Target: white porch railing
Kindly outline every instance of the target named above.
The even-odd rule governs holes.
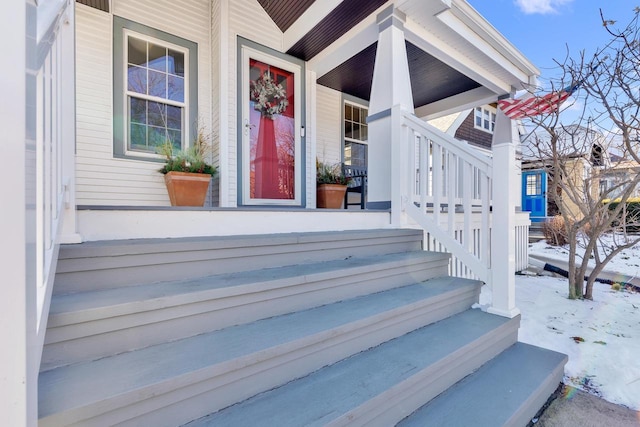
[[[47,2],[37,9],[37,55],[29,72],[33,75],[35,94],[35,122],[31,129],[35,134],[35,173],[33,177],[35,189],[36,257],[36,296],[37,300],[36,319],[37,344],[41,347],[43,343],[57,259],[57,255],[65,208],[69,204],[70,190],[75,168],[73,163],[74,153],[73,137],[75,122],[73,106],[73,87],[65,82],[73,81],[74,76],[64,75],[74,71],[66,68],[68,64],[73,64],[74,59],[73,12],[73,3],[66,0]]]
[[[467,149],[458,141],[411,114],[395,106],[392,110],[392,126],[394,138],[400,144],[394,144],[392,177],[401,181],[392,186],[397,193],[392,194],[392,223],[399,225],[406,221],[405,214],[426,231],[426,250],[445,251],[452,254],[451,274],[459,277],[476,278],[492,286],[493,278],[491,249],[492,245],[492,194],[494,187],[494,159],[472,149]],[[517,214],[513,212],[512,218],[515,232],[512,236],[515,246],[515,253],[509,255],[515,264],[515,272],[524,269],[528,262],[528,213]],[[510,179],[509,173],[501,173],[505,180]],[[509,169],[512,165],[505,165],[499,167]],[[508,227],[507,223],[500,226]],[[505,263],[510,260],[500,260]]]
[[[515,272],[526,270],[528,266],[528,253],[529,231],[530,220],[528,212],[521,212],[516,214],[515,243]],[[480,279],[470,268],[454,255],[450,267],[450,273],[452,276],[473,279]],[[425,231],[425,250],[437,252],[448,252],[447,247],[438,241],[430,231]],[[454,219],[454,237],[461,245],[463,244],[464,228],[464,213],[456,213]],[[471,235],[475,238],[480,235],[482,224],[480,213],[473,213],[470,220],[471,230]],[[446,215],[442,215],[440,227],[446,229],[448,223],[448,219]],[[490,216],[490,228],[492,223]]]

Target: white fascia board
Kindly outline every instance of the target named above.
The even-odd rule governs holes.
[[[497,94],[485,87],[480,87],[420,107],[415,110],[415,115],[425,120],[430,120],[441,117],[464,110],[473,108],[477,106],[489,104],[497,101]]]
[[[439,20],[478,49],[482,53],[521,82],[527,84],[531,84],[531,77],[535,74],[524,70],[507,57],[506,57],[502,51],[470,28],[466,23],[461,20],[450,10],[441,13],[437,16]]]
[[[305,35],[332,11],[345,0],[323,0],[314,2],[283,34],[283,51],[286,52]]]
[[[409,18],[405,24],[405,39],[434,57],[484,86],[498,94],[505,94],[511,92],[511,84],[496,77],[485,71],[484,73],[478,72],[478,65],[460,52],[452,49],[448,43],[432,34],[419,24]]]
[[[508,58],[528,75],[536,76],[540,75],[539,69],[503,35],[481,15],[466,1],[453,0],[451,9],[456,15],[462,21],[474,31],[485,39],[506,57]]]

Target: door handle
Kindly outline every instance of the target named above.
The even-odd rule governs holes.
[[[250,123],[248,119],[246,119],[244,120],[245,124],[244,123],[245,131],[245,135],[249,135],[251,129],[255,127],[255,125]]]

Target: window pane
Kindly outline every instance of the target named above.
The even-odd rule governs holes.
[[[365,141],[369,140],[368,139],[368,126],[364,124],[362,126],[361,124],[360,135],[360,140]]]
[[[352,138],[353,136],[352,126],[352,122],[346,121],[345,122],[345,138]]]
[[[167,74],[149,70],[149,77],[148,75],[149,83],[149,95],[158,97],[167,98]]]
[[[180,130],[182,129],[182,108],[173,106],[166,106],[167,114],[167,127],[171,129]]]
[[[368,116],[368,109],[362,109],[361,118],[362,118],[361,122],[364,123],[366,123],[366,120]]]
[[[130,97],[130,113],[129,111],[131,122],[145,124],[147,123],[146,115],[147,117],[147,104],[145,100],[138,99],[136,98]]]
[[[127,87],[128,91],[144,94],[148,93],[147,92],[147,69],[129,65],[127,73]]]
[[[181,147],[181,141],[182,139],[181,132],[176,130],[168,130],[168,137],[172,144],[176,149],[180,149]]]
[[[345,104],[345,120],[352,120],[353,115],[352,112],[352,106],[348,104]]]
[[[154,152],[156,151],[155,148],[165,143],[167,137],[165,128],[149,127],[148,130],[148,148]]]
[[[146,126],[132,123],[130,126],[130,134],[129,145],[131,149],[146,150]]]
[[[169,49],[168,62],[168,73],[179,76],[184,77],[185,70],[185,66],[184,55],[183,53],[172,50]]]
[[[166,105],[160,103],[149,101],[148,104],[148,124],[151,125],[160,127],[165,128],[167,125],[166,109]]]
[[[359,167],[367,167],[367,146],[363,144],[355,143],[350,143],[351,155],[351,165]]]
[[[360,109],[356,107],[354,107],[353,110],[353,121],[356,122],[360,122]]]
[[[352,138],[355,139],[360,140],[360,124],[358,123],[353,123],[353,127]]]
[[[148,55],[149,53],[148,68],[156,70],[166,72],[167,70],[167,48],[151,43],[149,43],[149,48]]]
[[[180,102],[184,102],[185,98],[184,93],[184,80],[183,78],[171,75],[168,75],[168,99]]]
[[[128,58],[127,60],[129,64],[140,65],[145,65],[147,62],[147,42],[132,37],[128,37]]]

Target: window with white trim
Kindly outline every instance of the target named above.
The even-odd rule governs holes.
[[[474,128],[482,130],[493,134],[495,128],[496,114],[496,109],[489,107],[476,107],[474,111]]]
[[[127,151],[134,151],[146,153],[156,153],[157,147],[168,140],[177,148],[183,148],[184,119],[186,110],[185,95],[187,50],[174,46],[170,47],[158,40],[143,37],[126,31],[127,60],[126,87],[126,101],[128,129],[127,136]]]
[[[168,141],[177,148],[184,149],[189,145],[190,138],[195,134],[193,129],[197,115],[197,93],[194,89],[197,81],[196,64],[197,48],[195,43],[177,37],[118,17],[114,17],[114,152],[115,156],[149,159],[159,159],[158,147]]]
[[[367,167],[367,154],[368,126],[366,120],[369,110],[365,107],[345,101],[344,106],[344,164],[360,167]]]

